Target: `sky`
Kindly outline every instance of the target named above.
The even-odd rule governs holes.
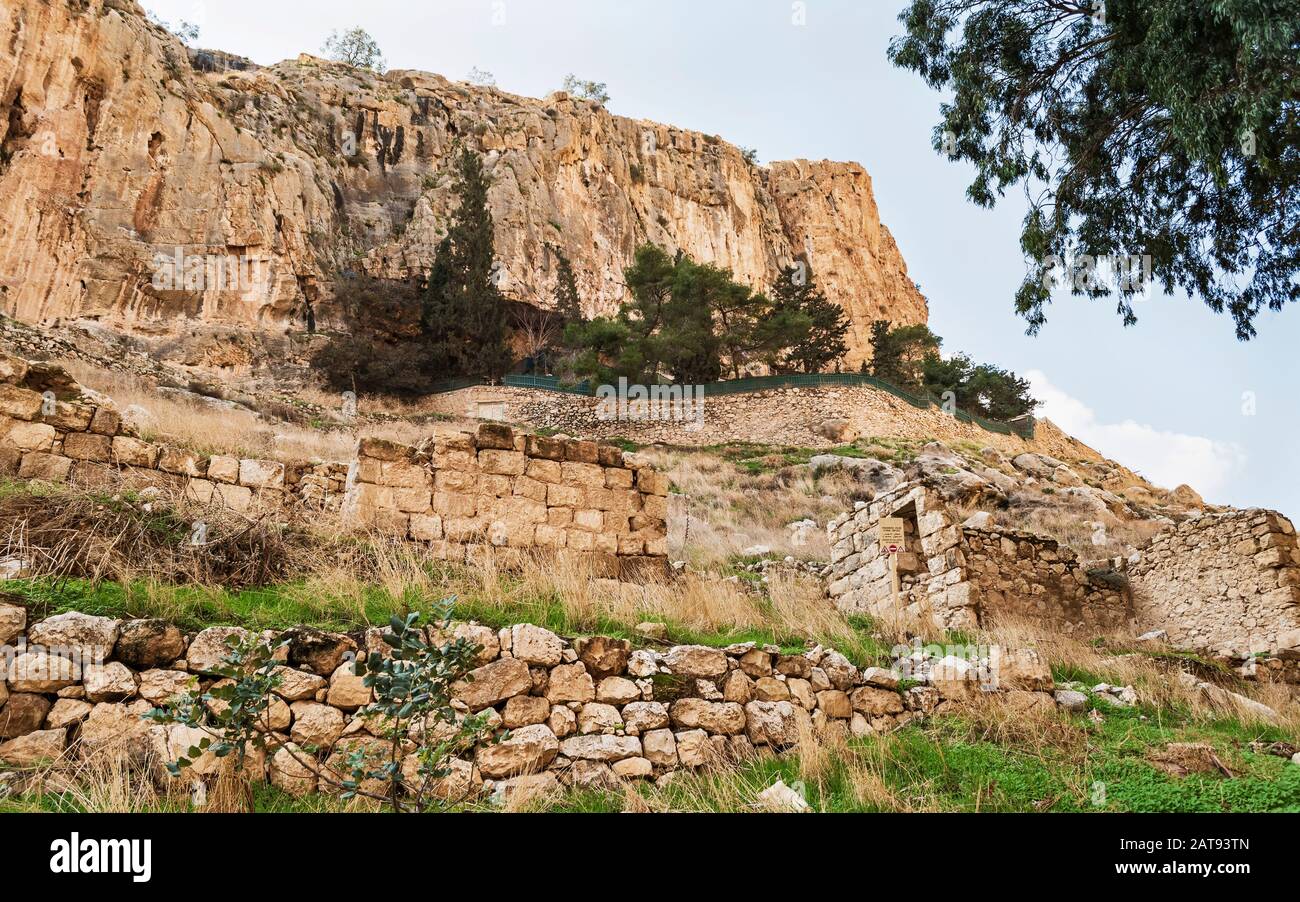
[[[1025,203],[1012,191],[993,211],[977,207],[964,198],[973,170],[937,155],[930,143],[942,98],[913,73],[892,67],[885,54],[906,0],[429,0],[421,4],[390,0],[146,0],[143,5],[166,21],[188,20],[200,26],[199,46],[234,52],[266,65],[319,49],[331,31],[361,25],[377,39],[390,68],[419,69],[458,79],[476,68],[492,72],[501,89],[539,98],[558,89],[567,73],[608,84],[610,112],[700,130],[757,150],[762,161],[803,158],[859,161],[872,176],[880,212],[930,305],[931,325],[949,353],[959,351],[1026,375],[1043,405],[1039,413],[1090,445],[1166,488],[1188,483],[1212,503],[1271,508],[1300,518],[1300,309],[1260,315],[1256,340],[1237,342],[1230,318],[1212,313],[1198,298],[1157,296],[1138,305],[1139,324],[1125,329],[1110,302],[1056,297],[1040,335],[1028,337],[1012,299],[1027,269],[1018,242]]]

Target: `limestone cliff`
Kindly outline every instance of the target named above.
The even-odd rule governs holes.
[[[558,93],[540,101],[408,70],[377,76],[306,56],[265,68],[216,52],[190,51],[146,18],[132,0],[2,0],[0,24],[0,309],[28,323],[87,317],[120,328],[171,335],[197,323],[300,330],[308,315],[328,325],[335,276],[352,270],[396,278],[427,268],[453,202],[447,163],[459,144],[484,152],[494,183],[491,193],[503,290],[514,299],[548,306],[555,280],[554,244],[573,261],[587,312],[613,312],[623,297],[622,272],[638,243],[649,241],[731,268],[741,280],[765,288],[787,262],[804,258],[854,322],[852,364],[861,359],[871,319],[924,323],[928,311],[888,230],[880,222],[868,175],[858,164],[802,161],[753,166],[736,147],[704,134],[612,115],[601,106]]]

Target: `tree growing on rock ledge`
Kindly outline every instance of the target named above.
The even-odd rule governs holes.
[[[385,62],[377,42],[367,31],[358,26],[342,32],[333,31],[321,47],[327,58],[358,68],[370,70],[381,74],[385,68]]]

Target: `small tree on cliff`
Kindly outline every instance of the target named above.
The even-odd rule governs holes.
[[[426,292],[421,324],[428,339],[436,348],[437,355],[447,360],[449,369],[458,374],[500,378],[510,366],[506,304],[498,287],[498,272],[494,258],[494,225],[487,198],[490,183],[479,156],[465,148],[457,159],[454,191],[460,201],[448,233],[437,249]]]
[[[382,73],[385,68],[385,62],[377,42],[367,31],[358,26],[342,32],[333,31],[323,44],[323,51],[329,59],[355,67]]]

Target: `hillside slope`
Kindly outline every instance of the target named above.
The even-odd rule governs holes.
[[[901,323],[925,323],[928,311],[888,230],[880,223],[869,175],[858,164],[797,161],[755,166],[736,148],[713,136],[612,115],[601,106],[557,93],[538,101],[410,70],[375,75],[306,56],[265,68],[222,53],[187,50],[129,0],[93,0],[72,4],[11,0],[0,7],[0,310],[27,322],[89,318],[156,334],[177,334],[198,323],[274,329],[301,328],[309,314],[329,325],[336,274],[356,270],[397,278],[428,268],[452,203],[448,157],[461,144],[483,152],[494,181],[491,197],[505,293],[542,307],[550,303],[557,261],[546,245],[557,245],[574,263],[587,312],[612,312],[623,297],[622,272],[637,245],[647,240],[729,268],[749,284],[768,286],[784,264],[803,257],[853,320],[850,365],[860,361],[873,318]],[[193,257],[205,257],[207,279],[170,286],[154,274],[192,273]],[[244,258],[240,284],[216,284],[215,262],[231,267]]]

